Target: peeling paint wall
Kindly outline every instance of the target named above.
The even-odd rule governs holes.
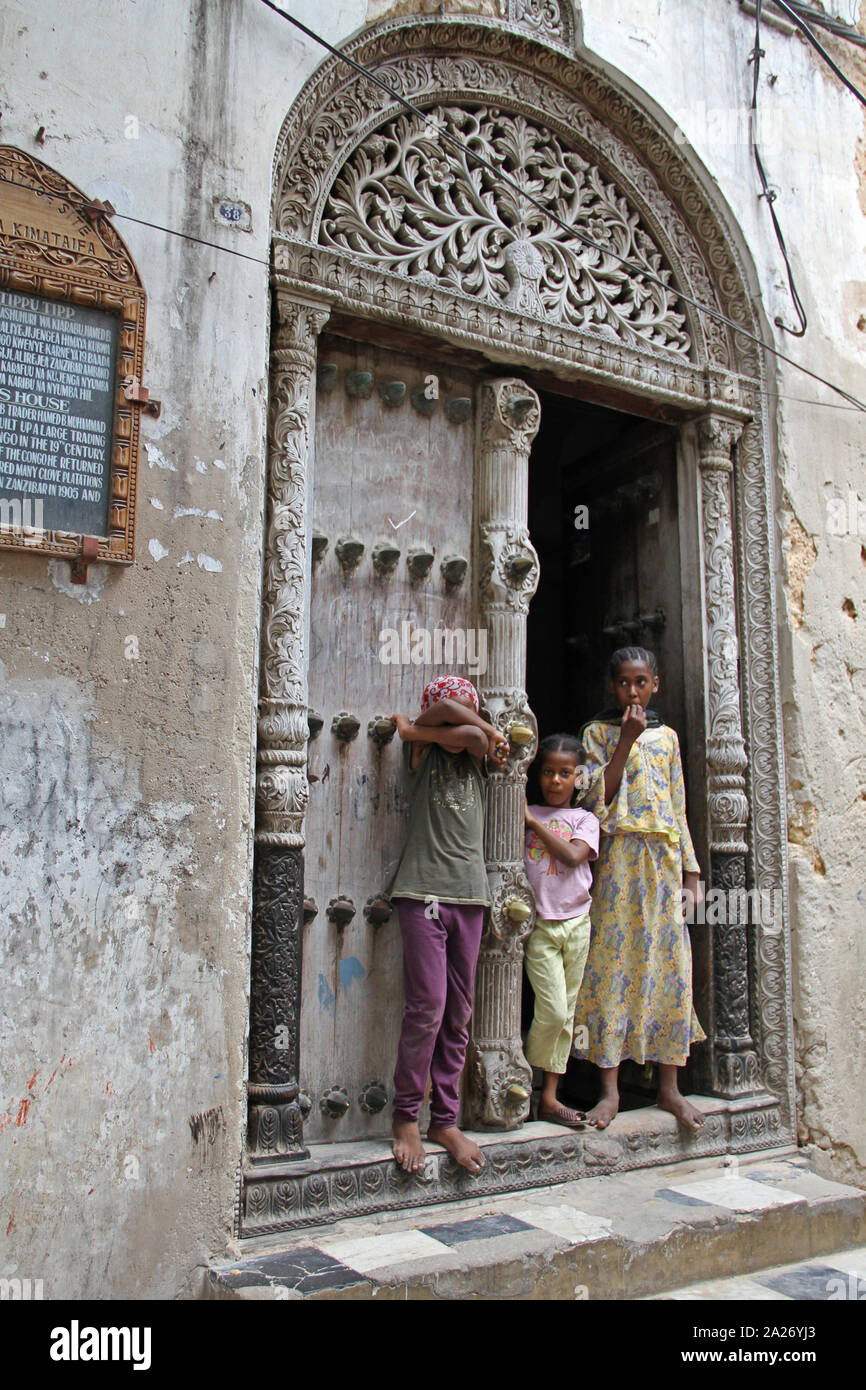
[[[768,385],[774,405],[779,574],[779,655],[787,782],[788,857],[800,1133],[835,1176],[862,1182],[866,1179],[866,899],[862,869],[866,824],[866,723],[863,624],[866,620],[866,497],[862,414],[785,364],[771,362]],[[863,399],[866,359],[866,285],[862,255],[866,217],[866,127],[863,110],[803,40],[765,24],[762,30],[761,151],[810,325],[802,342],[772,328],[775,317],[795,323],[783,266],[757,180],[747,137],[754,21],[735,0],[712,10],[671,0],[582,0],[583,41],[644,91],[712,174],[738,225],[756,270],[769,333],[783,352]],[[822,31],[821,40],[852,81],[866,91],[866,52]],[[865,30],[862,3],[845,17]]]
[[[190,1292],[195,1265],[226,1251],[243,1140],[257,632],[261,559],[268,310],[267,224],[273,151],[283,117],[322,53],[254,0],[146,0],[117,12],[98,3],[8,0],[0,16],[2,141],[36,153],[94,197],[109,198],[120,212],[218,244],[222,251],[118,218],[149,295],[145,383],[162,403],[161,419],[143,418],[135,567],[92,566],[86,587],[71,586],[67,562],[0,551],[0,914],[7,1015],[0,1047],[0,1148],[4,1177],[0,1215],[0,1274],[44,1279],[46,1297],[169,1297]],[[785,716],[793,938],[802,1134],[850,1177],[866,1172],[863,841],[866,828],[863,739],[864,510],[862,421],[816,384],[781,366],[771,372],[777,446],[780,680]],[[764,152],[811,325],[802,344],[783,338],[782,349],[862,396],[866,341],[862,248],[866,208],[863,112],[797,39],[768,28],[762,102],[783,123],[785,142]],[[716,180],[749,248],[766,317],[791,316],[781,264],[745,142],[715,136],[707,112],[749,102],[752,22],[735,0],[709,8],[680,0],[582,0],[584,42],[674,124]],[[404,5],[384,0],[294,0],[292,11],[335,43]],[[213,198],[239,199],[251,207],[251,233],[215,224]],[[862,59],[833,49],[863,87]],[[449,8],[491,14],[496,5],[466,0]],[[838,501],[856,523],[840,531]]]

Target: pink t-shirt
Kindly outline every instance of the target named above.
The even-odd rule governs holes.
[[[535,898],[537,915],[542,918],[559,921],[588,913],[591,905],[590,891],[592,882],[590,862],[597,858],[599,841],[599,822],[593,814],[579,808],[534,805],[529,808],[533,815],[548,828],[565,840],[581,840],[590,846],[590,858],[572,869],[552,856],[538,835],[526,827],[524,861],[526,873]]]

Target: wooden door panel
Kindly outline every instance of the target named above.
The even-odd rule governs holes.
[[[301,1083],[314,1105],[305,1131],[311,1141],[350,1139],[388,1133],[391,1107],[368,1115],[358,1103],[363,1085],[371,1080],[384,1083],[390,1100],[402,1005],[402,955],[396,909],[387,923],[375,927],[363,917],[366,901],[383,890],[403,847],[408,805],[399,739],[379,749],[366,731],[374,714],[417,713],[425,681],[449,668],[444,664],[382,663],[380,633],[440,629],[467,631],[473,623],[471,567],[460,585],[448,587],[439,567],[445,555],[470,556],[473,501],[474,380],[467,373],[343,339],[323,337],[320,341],[312,505],[313,532],[328,537],[327,551],[312,567],[309,655],[309,703],[325,720],[310,747],[311,794],[306,823],[305,892],[315,898],[319,913],[305,929],[301,1021]],[[344,1086],[351,1104],[339,1120],[321,1113],[319,1099],[332,1086]],[[371,559],[375,545],[389,540],[402,552],[392,574],[378,574]],[[434,563],[426,579],[411,577],[406,553],[416,546],[434,551]],[[341,537],[362,541],[365,550],[355,569],[344,570],[335,551]],[[332,718],[345,710],[361,721],[357,738],[344,743],[331,732]],[[342,928],[327,919],[328,903],[340,894],[352,900],[356,915]],[[406,385],[401,404],[385,405],[379,388],[399,381]],[[411,402],[432,375],[440,393],[432,405]]]

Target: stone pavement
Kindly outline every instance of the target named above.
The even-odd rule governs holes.
[[[861,1248],[866,1242],[866,1192],[818,1177],[798,1152],[777,1150],[744,1159],[704,1159],[429,1207],[391,1211],[243,1242],[235,1261],[220,1261],[202,1272],[200,1295],[205,1299],[584,1300],[676,1298],[838,1298],[865,1273]],[[701,1292],[727,1279],[745,1292]]]
[[[866,1301],[866,1245],[852,1250],[832,1253],[786,1265],[774,1266],[749,1275],[705,1281],[669,1292],[652,1296],[656,1301]]]

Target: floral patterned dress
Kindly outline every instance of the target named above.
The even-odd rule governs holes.
[[[616,1067],[624,1058],[682,1066],[693,1043],[705,1038],[692,1006],[692,969],[690,940],[681,909],[682,873],[700,871],[686,820],[682,770],[677,733],[667,726],[646,729],[631,747],[618,791],[606,807],[603,772],[612,757],[620,736],[619,726],[592,721],[583,732],[590,782],[581,805],[599,818],[601,833],[592,904],[590,949],[575,1013],[575,1027],[585,1026],[589,1043],[573,1052],[604,1068]]]

